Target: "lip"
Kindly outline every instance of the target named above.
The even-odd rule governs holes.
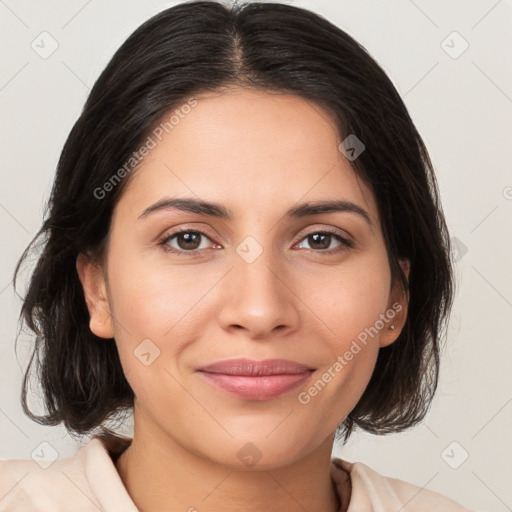
[[[274,399],[300,385],[310,378],[315,369],[296,362],[282,359],[272,359],[260,361],[245,359],[237,359],[217,362],[201,368],[198,371],[207,382],[220,389],[245,400],[265,400]]]

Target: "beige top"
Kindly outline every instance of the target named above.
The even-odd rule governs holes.
[[[32,460],[12,460],[0,461],[0,512],[69,512],[138,512],[121,480],[114,463],[117,458],[130,443],[130,438],[115,436],[106,437],[95,436],[72,457],[56,460],[46,468],[44,463],[39,463]],[[472,512],[453,501],[437,493],[400,480],[383,476],[361,462],[352,463],[333,457],[331,465],[331,475],[343,505],[339,512]]]

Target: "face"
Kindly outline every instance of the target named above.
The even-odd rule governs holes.
[[[77,265],[91,315],[91,328],[98,336],[115,338],[124,372],[136,396],[135,423],[137,428],[169,440],[194,454],[229,467],[247,467],[247,455],[258,460],[258,468],[270,468],[292,463],[322,446],[357,403],[369,382],[380,347],[394,342],[406,317],[404,299],[392,286],[391,275],[375,199],[338,147],[342,140],[333,121],[319,106],[292,95],[233,89],[223,94],[196,96],[197,105],[160,139],[131,177],[113,215],[104,272],[94,272],[92,264],[80,258]],[[215,203],[220,209],[188,211],[165,202],[178,199]],[[321,211],[299,207],[327,201],[343,202],[339,208]],[[273,365],[229,364],[239,359],[258,361],[280,359],[290,363]],[[208,365],[228,361],[214,370],[204,371]]]

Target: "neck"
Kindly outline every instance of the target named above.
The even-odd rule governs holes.
[[[140,512],[150,512],[158,510],[181,510],[191,512],[210,512],[224,509],[231,510],[242,509],[246,512],[266,511],[270,512],[286,510],[290,512],[302,512],[307,509],[325,512],[338,512],[340,508],[339,500],[330,475],[330,461],[334,436],[329,438],[308,456],[284,467],[265,470],[235,470],[191,452],[160,430],[155,429],[138,431],[135,423],[133,442],[114,463],[127,490]]]

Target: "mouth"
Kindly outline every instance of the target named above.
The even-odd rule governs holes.
[[[258,401],[274,399],[306,382],[316,369],[293,361],[278,359],[259,361],[244,359],[236,359],[217,362],[199,369],[198,373],[209,383],[215,387],[241,399]]]

